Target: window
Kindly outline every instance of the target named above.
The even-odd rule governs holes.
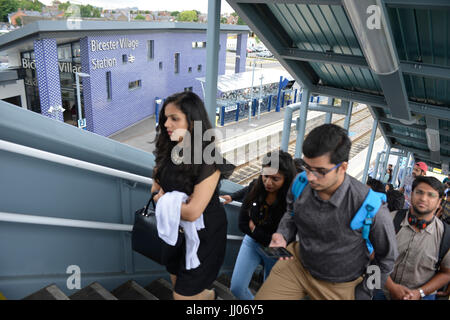
[[[180,53],[175,53],[174,58],[175,62],[174,60],[174,64],[175,68],[174,71],[177,75],[179,72],[179,67]]]
[[[192,42],[192,48],[206,48],[206,42]]]
[[[192,67],[189,67],[188,70],[189,73],[193,72],[192,71]]]
[[[163,70],[163,62],[159,62],[159,70]]]
[[[184,88],[185,93],[187,91],[193,92],[191,91],[193,91],[193,87],[188,87]]]
[[[112,93],[111,76],[111,71],[107,71],[106,74],[106,82],[107,96],[107,100],[111,100],[112,98]]]
[[[141,87],[141,80],[137,80],[135,81],[129,82],[129,90],[136,89]]]
[[[123,64],[127,63],[128,62],[128,58],[127,54],[123,54],[122,56],[122,60]]]
[[[58,59],[60,61],[71,61],[72,59],[72,49],[70,44],[65,44],[67,45],[62,45],[57,47]]]
[[[148,47],[148,60],[153,60],[154,58],[154,40],[149,40],[147,41]]]
[[[202,70],[202,66],[200,63],[197,68],[198,72],[201,72]]]

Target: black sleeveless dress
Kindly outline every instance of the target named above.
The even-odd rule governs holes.
[[[186,296],[192,296],[200,293],[211,286],[213,282],[217,277],[224,260],[226,247],[227,223],[226,213],[223,206],[219,200],[219,182],[214,193],[203,214],[205,228],[198,231],[200,243],[197,253],[201,265],[194,269],[186,270],[185,257],[186,248],[184,238],[184,234],[180,231],[177,245],[174,247],[164,243],[163,254],[167,271],[171,274],[177,276],[176,284],[174,290],[178,294]],[[191,186],[186,186],[183,182],[178,179],[180,172],[179,167],[171,162],[160,172],[160,185],[165,193],[173,191],[185,192],[188,196],[191,194],[192,186],[199,183],[211,175],[218,169],[221,173],[221,178],[228,178],[234,169],[234,165],[228,164],[218,165],[214,164],[210,165],[202,164],[200,170],[200,174],[195,180]]]

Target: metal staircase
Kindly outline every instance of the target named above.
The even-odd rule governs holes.
[[[109,291],[103,287],[100,283],[94,282],[87,286],[68,296],[56,285],[52,284],[24,298],[23,300],[173,300],[173,291],[172,284],[163,278],[160,278],[143,287],[133,280],[129,280],[113,290]],[[213,283],[212,288],[216,294],[216,300],[236,300],[228,287],[229,281],[229,277],[223,274]],[[254,292],[260,285],[254,280],[251,285]]]

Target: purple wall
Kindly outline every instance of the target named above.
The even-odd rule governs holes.
[[[166,32],[135,34],[87,37],[80,40],[81,50],[82,72],[90,74],[90,78],[83,78],[83,83],[85,110],[88,130],[104,136],[108,136],[135,123],[140,120],[154,114],[156,97],[164,98],[173,93],[182,91],[187,87],[193,87],[193,91],[203,98],[200,81],[194,79],[206,76],[206,48],[192,48],[192,41],[202,42],[206,40],[206,32]],[[92,41],[104,43],[113,47],[115,42],[124,38],[133,41],[138,41],[136,48],[121,48],[119,43],[118,48],[110,50],[98,50],[92,51]],[[226,34],[221,32],[220,39],[219,64],[219,74],[225,74],[226,46]],[[112,98],[107,100],[106,71],[111,71],[112,93]],[[96,68],[93,64],[93,60],[102,61],[106,58],[115,64],[104,68]],[[148,60],[147,40],[154,40],[154,56],[153,60]],[[180,52],[179,73],[174,73],[175,52]],[[128,83],[137,80],[141,80],[141,88],[129,90]],[[122,63],[122,54],[134,56],[134,62]],[[159,70],[159,62],[163,62],[163,69]],[[203,65],[201,71],[197,70],[199,64]],[[188,67],[192,67],[192,71],[188,72]]]

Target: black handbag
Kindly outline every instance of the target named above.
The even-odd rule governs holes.
[[[132,249],[141,254],[162,265],[166,265],[171,260],[178,255],[178,250],[184,241],[184,236],[179,236],[175,246],[171,246],[165,243],[158,235],[157,224],[155,213],[155,204],[153,198],[159,192],[153,192],[146,206],[140,209],[135,212],[135,219],[132,231]]]
[[[157,225],[155,213],[155,204],[153,198],[159,192],[153,192],[146,206],[140,209],[135,212],[135,219],[132,231],[132,249],[137,252],[147,257],[160,264],[163,264],[163,255],[162,251],[163,247],[163,240],[158,235]]]

